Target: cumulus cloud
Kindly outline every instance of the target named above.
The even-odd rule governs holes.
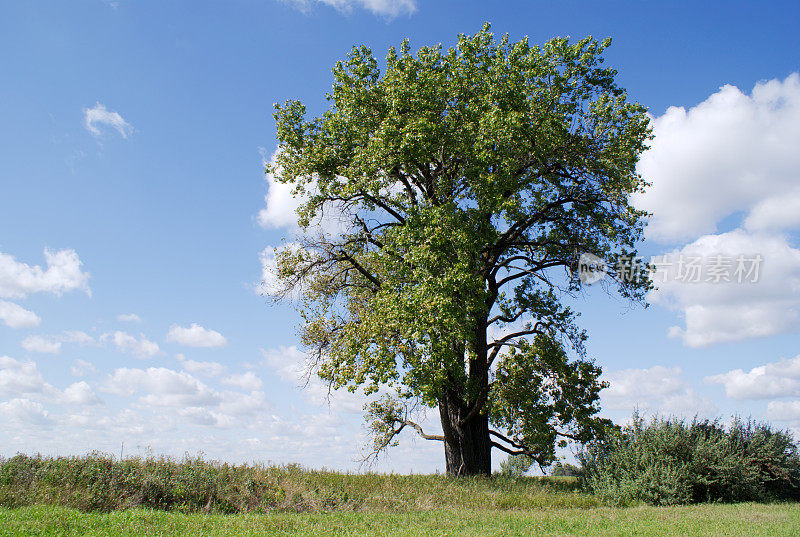
[[[667,255],[666,260],[672,265],[660,267],[654,278],[658,289],[648,294],[649,301],[681,312],[685,319],[685,329],[674,325],[668,334],[673,337],[680,337],[688,347],[701,347],[713,344],[796,331],[800,320],[800,250],[793,248],[784,236],[750,232],[738,229],[724,234],[703,236],[692,243]],[[681,269],[686,276],[688,262],[692,259],[702,259],[702,268],[707,274],[700,274],[698,281],[680,280],[678,273]],[[729,281],[714,281],[716,277],[708,272],[713,264],[721,267],[724,263]],[[744,266],[743,273],[753,271],[750,275],[735,275],[740,256]]]
[[[196,378],[184,372],[179,372],[165,368],[156,368],[152,367],[147,369],[121,368],[115,370],[104,383],[103,390],[116,395],[129,396],[142,392],[142,400],[150,405],[163,406],[192,406],[214,404],[218,403],[220,399],[219,394]]]
[[[44,253],[47,269],[37,265],[33,266],[19,262],[11,255],[0,252],[0,298],[23,298],[32,293],[47,292],[60,295],[65,292],[76,290],[84,290],[89,296],[91,293],[88,285],[89,273],[81,271],[82,263],[74,250],[66,249],[55,251],[45,248]]]
[[[785,79],[757,83],[749,96],[734,86],[726,85],[702,103],[687,110],[681,107],[671,107],[653,122],[655,138],[651,143],[651,149],[642,156],[637,171],[652,183],[645,193],[634,197],[635,206],[653,213],[646,232],[648,238],[671,242],[716,232],[720,221],[737,212],[747,213],[746,226],[752,230],[797,228],[800,221],[797,210],[800,169],[800,81],[800,75],[794,73]]]
[[[775,196],[766,198],[756,204],[746,218],[744,224],[747,229],[758,231],[775,231],[800,229],[800,188]]]
[[[51,419],[48,412],[41,403],[24,398],[17,398],[4,402],[0,402],[0,416],[6,420],[17,424],[21,426],[47,426],[51,425]]]
[[[603,375],[603,380],[608,381],[611,386],[601,391],[601,395],[603,407],[615,410],[631,411],[638,409],[644,412],[657,412],[663,414],[681,416],[699,414],[713,414],[717,410],[714,404],[691,389],[684,379],[683,371],[679,367],[669,368],[657,365],[647,369],[628,369],[608,372]]]
[[[265,296],[278,296],[284,291],[284,287],[277,276],[277,258],[281,251],[285,249],[293,249],[298,246],[294,242],[285,245],[281,248],[267,247],[261,252],[259,256],[261,264],[262,274],[261,282],[257,289],[258,293]]]
[[[227,345],[227,340],[223,335],[216,331],[204,328],[196,323],[192,323],[190,327],[186,328],[175,325],[171,326],[166,337],[167,341],[175,342],[185,346],[196,347],[221,347]]]
[[[341,12],[346,13],[351,11],[355,8],[360,8],[365,9],[375,14],[390,17],[394,17],[405,14],[410,15],[416,12],[417,8],[417,4],[416,0],[283,0],[293,5],[304,12],[309,11],[312,5],[316,3],[330,6]]]
[[[82,331],[64,331],[60,338],[61,341],[81,345],[83,346],[96,344],[96,341],[94,337]]]
[[[272,407],[263,392],[254,390],[249,393],[229,391],[219,392],[188,373],[164,368],[133,369],[129,368],[121,368],[114,371],[101,386],[101,390],[122,397],[138,396],[137,408],[152,411],[161,416],[168,415],[179,416],[182,420],[197,425],[220,427],[230,427],[235,426],[245,428],[258,427],[262,418],[273,419],[263,414]],[[234,379],[237,386],[248,389],[260,386],[260,380],[253,375],[244,375]],[[245,416],[252,418],[245,422],[239,421]]]
[[[301,233],[297,221],[298,217],[297,210],[308,198],[307,194],[293,195],[293,185],[279,182],[274,173],[266,173],[267,193],[265,197],[265,207],[258,212],[257,221],[264,229],[284,229],[295,235]],[[348,224],[348,219],[343,217],[343,213],[333,207],[329,207],[325,214],[313,221],[307,230],[307,234],[315,234],[338,235],[346,229]],[[274,168],[279,150],[272,154],[270,158],[266,159],[264,151],[261,147],[262,159],[262,164],[266,167]],[[310,192],[315,192],[316,186],[314,178],[304,188]],[[281,174],[281,168],[276,171]]]
[[[50,388],[45,382],[38,370],[36,364],[30,361],[26,362],[19,361],[7,356],[0,356],[0,394],[9,395],[19,395],[36,393],[40,393]]]
[[[37,326],[41,323],[41,318],[33,312],[25,309],[17,304],[0,299],[0,318],[7,327],[14,328],[24,328]]]
[[[76,359],[70,369],[71,376],[79,377],[84,376],[90,373],[97,373],[98,371],[96,367],[92,363],[82,359]]]
[[[777,421],[795,421],[800,420],[800,401],[771,401],[768,405],[766,414],[769,419]]]
[[[60,352],[62,343],[53,339],[36,335],[34,336],[29,336],[22,340],[21,345],[24,349],[30,352],[46,354],[56,354]]]
[[[800,397],[800,355],[793,358],[783,359],[756,367],[747,372],[741,369],[732,370],[726,373],[707,377],[706,382],[723,385],[727,396],[735,400],[764,399],[778,397]]]
[[[186,371],[208,377],[217,377],[225,373],[226,367],[220,363],[209,361],[198,361],[187,359],[183,354],[179,353],[176,357]]]
[[[240,374],[234,374],[224,378],[221,380],[222,384],[234,387],[238,387],[244,390],[251,391],[259,390],[263,384],[262,380],[256,376],[252,371]]]
[[[82,331],[64,331],[61,335],[53,336],[47,336],[35,335],[27,337],[21,342],[21,346],[26,350],[30,352],[56,354],[60,352],[63,343],[68,343],[77,344],[83,346],[97,344],[95,338]]]
[[[144,359],[153,357],[161,351],[158,344],[149,340],[141,333],[139,339],[125,332],[120,331],[116,331],[111,338],[115,346],[121,351],[126,353],[130,353],[136,357]],[[104,335],[102,339],[107,339],[110,335]]]
[[[307,355],[294,346],[282,346],[271,349],[261,349],[262,359],[261,364],[275,373],[283,381],[297,388],[302,389],[302,395],[313,404],[355,413],[362,413],[365,403],[387,392],[385,387],[380,387],[379,392],[370,396],[366,396],[361,392],[350,392],[346,389],[332,390],[317,376],[313,373],[309,374]]]
[[[84,109],[84,122],[86,129],[96,136],[100,136],[101,132],[99,127],[103,126],[115,129],[123,138],[127,138],[133,131],[133,126],[126,122],[118,112],[114,111],[110,111],[98,101],[93,108],[88,109]]]
[[[134,322],[138,323],[141,322],[141,318],[137,315],[133,313],[128,313],[130,314],[121,314],[117,316],[117,320],[123,322]]]
[[[79,405],[96,405],[101,403],[100,400],[89,385],[89,384],[84,381],[80,381],[72,384],[63,390],[61,399],[64,403]]]
[[[297,209],[305,199],[292,195],[292,185],[278,182],[274,174],[266,173],[267,193],[265,197],[265,207],[258,212],[257,219],[258,223],[265,229],[271,229],[287,228],[297,232]],[[267,165],[272,167],[276,165],[277,151],[267,160],[262,147],[262,163],[266,169]]]

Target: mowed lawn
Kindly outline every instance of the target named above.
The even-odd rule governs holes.
[[[559,536],[565,535],[588,536],[626,535],[657,536],[800,536],[800,504],[747,504],[717,505],[704,504],[678,507],[656,507],[508,510],[503,511],[436,509],[399,512],[338,511],[329,513],[289,513],[222,515],[218,514],[188,514],[140,509],[104,513],[86,513],[63,507],[37,506],[15,509],[0,509],[0,536],[34,536],[38,535],[79,536],[136,536],[295,535],[395,535],[400,536],[451,535],[461,537],[483,535],[511,536],[534,535]]]

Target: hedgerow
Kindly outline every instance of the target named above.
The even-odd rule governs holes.
[[[582,464],[582,485],[586,490],[595,494],[604,502],[619,505],[642,503],[666,505],[708,502],[780,501],[800,499],[800,458],[791,434],[774,428],[768,424],[737,419],[727,428],[718,421],[667,419],[656,417],[648,421],[635,413],[630,424],[609,434],[604,440],[588,445],[579,456]]]

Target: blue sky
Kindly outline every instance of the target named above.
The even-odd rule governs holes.
[[[258,294],[264,250],[292,234],[285,215],[293,202],[264,176],[264,163],[276,149],[273,103],[299,97],[314,115],[323,112],[333,64],[354,45],[366,44],[379,56],[408,36],[413,46],[454,43],[458,33],[473,33],[490,20],[496,33],[541,42],[554,36],[614,38],[606,60],[619,71],[619,83],[654,116],[656,137],[639,170],[654,186],[638,203],[655,214],[644,250],[649,255],[764,254],[762,278],[756,285],[665,284],[648,309],[634,308],[593,288],[577,305],[590,336],[588,349],[614,385],[604,396],[607,415],[623,421],[635,405],[653,411],[726,417],[741,412],[800,432],[800,240],[800,71],[797,3],[685,2],[456,2],[368,0],[209,2],[86,1],[75,3],[6,3],[0,10],[0,393],[0,456],[17,452],[82,453],[90,450],[168,453],[200,452],[226,460],[268,460],[357,470],[362,440],[359,397],[337,396],[327,403],[318,382],[300,390],[297,316],[290,305],[275,306]],[[408,438],[377,469],[431,471],[444,467],[439,446]]]

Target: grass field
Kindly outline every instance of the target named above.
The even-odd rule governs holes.
[[[429,535],[488,536],[521,536],[526,535],[559,536],[569,535],[582,536],[717,536],[768,537],[797,536],[800,532],[800,507],[796,504],[751,504],[705,505],[678,507],[655,507],[568,509],[542,509],[502,511],[441,509],[398,512],[339,511],[328,513],[288,513],[227,515],[215,514],[188,514],[138,509],[99,514],[82,512],[62,507],[37,506],[15,509],[0,509],[0,536],[144,536],[293,535],[302,536],[333,535],[337,536],[368,535],[423,536]]]
[[[605,536],[610,535],[681,536],[800,536],[800,503],[774,503],[704,504],[676,507],[613,507],[603,504],[598,497],[581,491],[575,478],[544,478],[507,476],[454,478],[443,475],[354,474],[304,469],[298,466],[229,465],[195,459],[127,459],[121,462],[104,456],[46,458],[19,456],[0,461],[0,536],[104,536],[323,535],[456,535],[460,537],[483,535]]]

